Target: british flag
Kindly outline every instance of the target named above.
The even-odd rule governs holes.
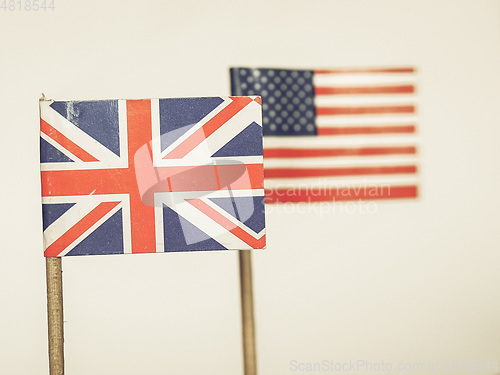
[[[44,251],[45,257],[130,253],[145,253],[202,250],[251,249],[265,248],[262,128],[261,104],[260,97],[208,97],[167,99],[75,101],[40,101],[41,146],[40,144]]]

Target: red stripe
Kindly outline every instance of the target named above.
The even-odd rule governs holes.
[[[317,107],[317,115],[348,115],[371,114],[376,114],[399,113],[415,113],[415,105],[406,105],[404,106],[379,106],[357,107]]]
[[[307,168],[302,169],[296,168],[273,168],[264,170],[264,174],[265,178],[296,178],[319,177],[355,176],[360,175],[392,174],[412,174],[417,172],[417,167],[413,165],[408,165],[406,166],[367,167],[316,168]]]
[[[416,70],[410,67],[403,67],[401,68],[364,68],[330,69],[322,69],[313,71],[316,74],[324,74],[347,73],[414,73]]]
[[[132,252],[134,253],[152,253],[156,252],[155,220],[154,207],[144,204],[140,196],[134,176],[130,174],[126,181],[133,186],[129,187],[130,197],[130,209]],[[129,160],[130,166],[134,165],[134,169],[144,167],[141,165],[135,165],[135,161],[134,157],[137,150],[145,144],[151,142],[152,137],[151,126],[152,122],[151,117],[151,100],[127,100],[127,119]]]
[[[405,154],[416,154],[416,147],[412,146],[408,146],[404,147],[377,147],[355,148],[316,149],[295,149],[291,148],[271,149],[264,149],[264,157],[273,158],[289,158],[312,157],[326,157],[349,156],[367,156],[382,155]]]
[[[125,194],[137,190],[137,184],[132,178],[128,169],[122,168],[118,169],[74,170],[68,171],[64,170],[44,171],[41,172],[42,186],[42,197],[53,196],[88,195],[93,193],[98,194]]]
[[[416,125],[395,125],[393,126],[374,126],[352,127],[342,127],[320,128],[317,129],[318,135],[322,136],[329,135],[350,135],[373,134],[389,134],[412,133],[416,132]]]
[[[378,86],[356,87],[315,87],[315,95],[334,95],[367,94],[408,94],[416,92],[413,85],[399,85],[397,86]]]
[[[60,237],[46,249],[44,253],[45,257],[56,257],[85,232],[89,229],[99,220],[103,217],[119,204],[119,202],[102,202]]]
[[[381,185],[376,187],[342,187],[298,189],[284,189],[266,190],[265,203],[272,203],[299,202],[350,201],[364,199],[372,200],[381,199],[410,198],[416,198],[418,195],[418,188],[416,185],[404,186],[385,186]]]
[[[266,239],[265,235],[258,239],[253,236],[215,210],[207,204],[201,200],[197,199],[185,200],[188,202],[234,235],[254,249],[259,249],[265,247]]]
[[[217,130],[253,100],[248,97],[231,97],[232,101],[228,106],[224,108],[217,114],[177,147],[164,157],[164,159],[178,159],[184,157],[192,150]]]
[[[263,164],[236,164],[234,165],[217,165],[215,171],[214,166],[210,165],[195,167],[157,167],[159,186],[150,185],[154,192],[167,191],[179,192],[186,191],[218,190],[218,184],[224,189],[229,187],[233,190],[248,189],[263,189]],[[42,196],[58,196],[100,194],[121,194],[132,193],[132,200],[137,200],[137,207],[143,215],[153,215],[153,211],[146,213],[147,209],[139,194],[135,175],[131,174],[129,170],[121,168],[120,169],[98,170],[83,170],[71,171],[71,178],[68,178],[68,171],[42,171]]]
[[[40,119],[40,128],[42,132],[59,144],[81,160],[87,162],[98,161],[98,160],[79,146],[69,139],[56,129],[50,125],[44,120]]]

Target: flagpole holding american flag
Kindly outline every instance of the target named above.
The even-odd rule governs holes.
[[[255,330],[253,300],[253,289],[251,252],[242,250],[239,253],[240,283],[241,291],[242,324],[243,340],[244,374],[247,375],[257,375],[256,353]]]
[[[46,259],[47,300],[48,326],[48,338],[49,360],[50,375],[64,375],[64,339],[63,316],[63,302],[62,279],[62,258],[48,257]]]
[[[256,354],[255,330],[253,300],[253,288],[251,252],[243,250],[239,250],[240,287],[242,322],[243,351],[244,367],[244,375],[257,375]],[[240,218],[237,203],[229,186],[228,191],[231,198],[233,208],[236,217]]]

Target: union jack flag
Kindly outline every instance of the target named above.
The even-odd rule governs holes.
[[[210,97],[205,98],[81,101],[40,101],[41,138],[40,142],[44,253],[45,257],[109,254],[265,248],[261,97]]]

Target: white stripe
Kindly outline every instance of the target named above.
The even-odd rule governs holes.
[[[317,148],[353,147],[358,148],[369,146],[377,147],[392,146],[397,146],[399,147],[415,145],[417,137],[405,135],[396,135],[366,135],[353,137],[345,136],[313,136],[309,137],[305,136],[289,137],[264,137],[264,149],[277,148],[296,148],[300,149]]]
[[[127,110],[127,105],[126,100],[118,100],[119,127],[120,156],[121,162],[124,168],[129,168],[128,161],[129,157],[128,152],[128,133]]]
[[[240,190],[222,190],[200,191],[178,192],[161,192],[155,193],[155,202],[161,203],[174,202],[181,201],[185,199],[199,199],[204,197],[209,198],[224,198],[237,197],[264,196],[264,189],[242,189]]]
[[[262,164],[263,162],[263,157],[261,156],[239,156],[237,157],[216,157],[212,158],[213,164],[216,165],[224,165],[241,164],[239,163],[248,164]]]
[[[418,176],[414,174],[404,174],[396,176],[365,176],[342,177],[314,178],[295,178],[273,179],[265,179],[265,186],[266,190],[283,189],[294,189],[321,188],[333,186],[340,186],[347,187],[362,186],[385,185],[396,186],[415,185],[418,181]]]
[[[265,169],[278,168],[290,168],[305,169],[312,168],[357,167],[369,167],[378,166],[382,167],[387,166],[400,166],[415,165],[418,161],[415,156],[400,155],[396,157],[365,156],[351,157],[297,158],[285,158],[281,159],[275,158],[266,158],[264,164]]]
[[[374,104],[386,106],[397,105],[416,105],[416,98],[414,95],[402,94],[398,95],[362,95],[364,96],[356,95],[323,95],[315,97],[315,105],[318,107],[334,106],[338,105],[345,106],[368,105],[374,105]]]
[[[40,163],[40,171],[65,170],[84,170],[107,169],[122,169],[127,167],[124,162],[119,165],[109,165],[112,163],[98,162],[59,162],[57,163]],[[125,163],[128,160],[124,159]]]
[[[213,157],[208,159],[206,158],[194,160],[195,159],[161,159],[156,162],[156,167],[180,167],[184,166],[188,167],[192,167],[208,165],[224,165],[247,164],[263,164],[263,156],[240,156],[238,157]]]
[[[316,123],[318,127],[350,126],[350,125],[354,126],[389,125],[393,124],[396,125],[403,125],[416,124],[417,120],[417,116],[411,116],[403,114],[385,115],[369,116],[364,115],[360,116],[355,115],[351,116],[327,116],[325,115],[317,116]]]
[[[416,82],[416,78],[415,74],[393,73],[375,73],[371,74],[359,73],[333,73],[329,74],[314,74],[314,78],[313,80],[315,87],[325,87],[338,85],[341,86],[366,86],[390,84],[413,84]]]
[[[123,207],[122,212],[123,236],[124,254],[128,254],[132,253],[132,236],[131,225],[130,194],[123,194],[121,205]]]
[[[151,107],[152,129],[152,154],[153,166],[157,166],[159,165],[161,150],[161,145],[160,122],[160,118],[159,99],[151,99]]]
[[[154,203],[155,225],[156,251],[158,253],[165,252],[164,225],[163,210],[163,203],[161,197],[158,193],[154,193]]]

